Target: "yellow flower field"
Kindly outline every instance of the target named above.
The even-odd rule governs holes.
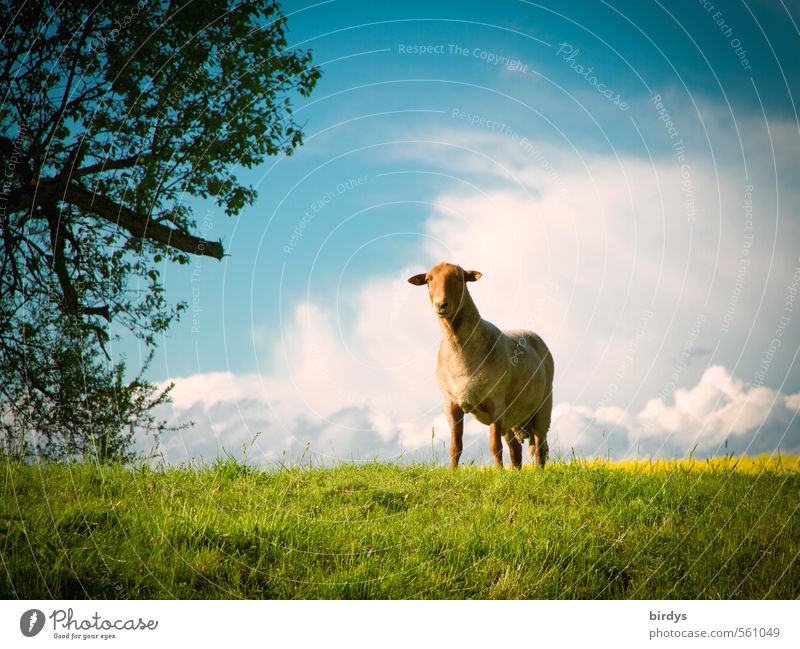
[[[756,475],[767,472],[780,475],[800,473],[800,455],[764,455],[754,456],[724,456],[705,459],[646,459],[611,461],[600,459],[585,460],[580,463],[588,467],[602,467],[619,470],[638,471],[649,474],[681,470],[690,471],[735,472],[751,475]]]

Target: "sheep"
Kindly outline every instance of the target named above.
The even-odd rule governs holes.
[[[548,453],[547,434],[551,422],[554,363],[552,355],[541,337],[531,331],[521,330],[502,331],[481,317],[466,284],[477,281],[483,274],[473,270],[466,271],[458,265],[441,262],[426,272],[409,277],[408,282],[417,286],[427,285],[431,303],[438,318],[442,336],[438,354],[436,377],[445,401],[445,413],[451,432],[450,469],[456,470],[462,453],[463,419],[465,413],[470,413],[481,423],[490,427],[489,446],[498,470],[503,466],[502,437],[508,445],[513,467],[522,468],[522,441],[529,439],[529,454],[538,467],[544,467]]]

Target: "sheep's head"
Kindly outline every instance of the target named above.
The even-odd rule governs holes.
[[[467,291],[466,282],[477,281],[481,276],[480,272],[472,270],[467,271],[457,265],[442,262],[432,267],[427,273],[415,275],[409,278],[408,282],[418,286],[427,285],[432,306],[439,317],[450,319],[457,313],[464,301]]]

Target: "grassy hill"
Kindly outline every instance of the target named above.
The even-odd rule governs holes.
[[[739,598],[800,598],[800,458],[610,464],[603,462],[552,464],[545,471],[500,472],[466,467],[453,474],[439,467],[379,464],[345,465],[328,469],[289,468],[264,472],[230,461],[203,468],[152,469],[49,464],[30,466],[0,462],[3,495],[0,501],[0,596],[7,598]]]

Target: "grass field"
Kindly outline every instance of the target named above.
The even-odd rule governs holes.
[[[203,468],[156,470],[147,468],[99,467],[87,464],[30,466],[2,463],[2,498],[0,502],[0,595],[4,598],[475,598],[800,598],[800,457],[648,463],[577,462],[549,465],[545,471],[500,472],[466,467],[453,474],[437,466],[380,464],[344,465],[328,469],[288,468],[264,472],[230,461]]]

